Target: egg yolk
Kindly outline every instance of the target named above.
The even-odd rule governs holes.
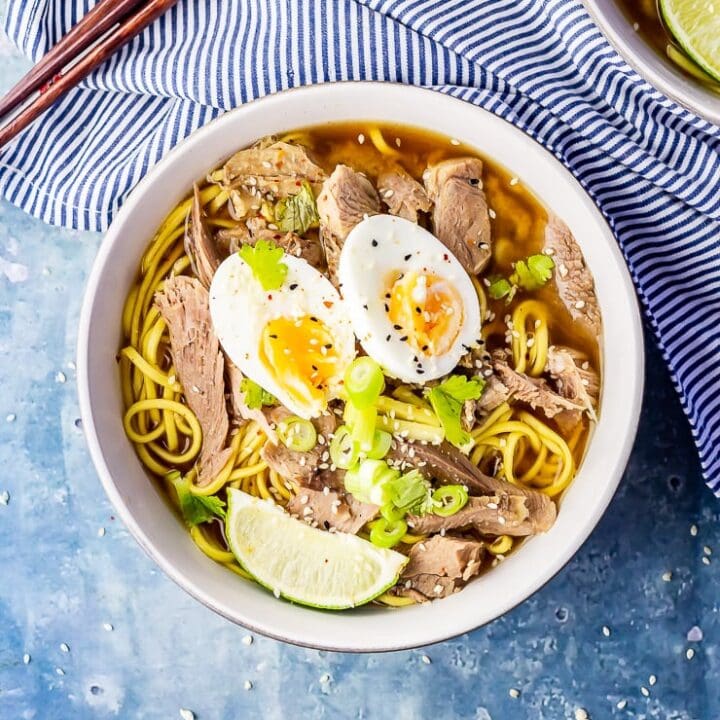
[[[265,368],[275,379],[279,386],[285,389],[299,404],[309,407],[316,407],[319,403],[324,410],[326,403],[326,393],[328,379],[338,374],[338,359],[330,329],[314,316],[304,316],[297,318],[280,317],[269,322],[263,330],[260,342],[259,357]]]
[[[415,350],[429,356],[438,356],[448,352],[457,339],[463,324],[463,304],[460,294],[448,281],[435,275],[412,272],[409,272],[392,277],[385,297],[387,314],[394,327]]]

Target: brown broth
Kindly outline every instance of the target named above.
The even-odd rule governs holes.
[[[661,20],[657,5],[656,0],[616,0],[618,5],[632,24],[637,26],[636,30],[644,40],[665,58],[666,52],[666,47],[671,41]]]

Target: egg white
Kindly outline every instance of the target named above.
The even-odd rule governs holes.
[[[263,329],[271,321],[281,317],[295,319],[310,315],[316,317],[327,326],[333,337],[334,352],[338,358],[338,375],[329,380],[326,401],[338,396],[338,385],[347,366],[355,356],[355,343],[352,327],[337,291],[327,278],[301,258],[285,255],[283,261],[289,269],[282,287],[276,290],[264,290],[245,261],[236,252],[223,261],[213,277],[210,289],[210,312],[215,331],[225,352],[245,375],[271,393],[292,412],[306,419],[322,415],[324,404],[315,404],[310,407],[299,404],[263,365],[258,358]]]
[[[341,252],[338,275],[345,306],[354,331],[366,353],[378,362],[388,374],[406,382],[423,383],[450,373],[468,349],[476,346],[480,337],[481,322],[479,301],[471,279],[457,259],[434,235],[412,222],[392,215],[375,215],[360,222],[348,235]],[[443,279],[457,290],[463,305],[463,321],[459,334],[446,353],[434,356],[421,354],[401,338],[404,333],[395,329],[384,307],[387,277],[392,271],[427,273]]]

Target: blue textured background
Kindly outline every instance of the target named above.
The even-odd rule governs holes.
[[[0,202],[0,468],[0,720],[82,720],[90,718],[172,719],[188,708],[200,720],[215,718],[293,718],[550,720],[588,716],[597,719],[716,720],[720,715],[717,585],[720,565],[711,551],[720,538],[717,502],[703,485],[687,427],[659,355],[649,339],[646,395],[639,437],[619,491],[602,522],[572,562],[538,594],[505,617],[469,635],[419,651],[353,656],[299,649],[256,636],[250,646],[241,641],[248,634],[199,605],[156,570],[115,517],[91,466],[80,426],[73,365],[81,291],[101,238],[49,228]],[[0,40],[0,92],[26,69],[25,62]],[[703,639],[689,642],[687,634],[696,625]]]

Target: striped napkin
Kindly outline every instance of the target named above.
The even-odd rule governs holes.
[[[677,106],[644,82],[610,47],[577,0],[192,0],[184,0],[67,96],[0,156],[0,191],[10,201],[47,222],[80,229],[104,230],[129,190],[174,144],[221,112],[262,95],[305,84],[353,79],[387,80],[431,86],[499,114],[538,140],[572,171],[600,207],[619,240],[645,310],[665,356],[691,424],[708,484],[720,496],[720,129]],[[5,30],[19,48],[36,62],[92,4],[86,0],[8,0]]]

